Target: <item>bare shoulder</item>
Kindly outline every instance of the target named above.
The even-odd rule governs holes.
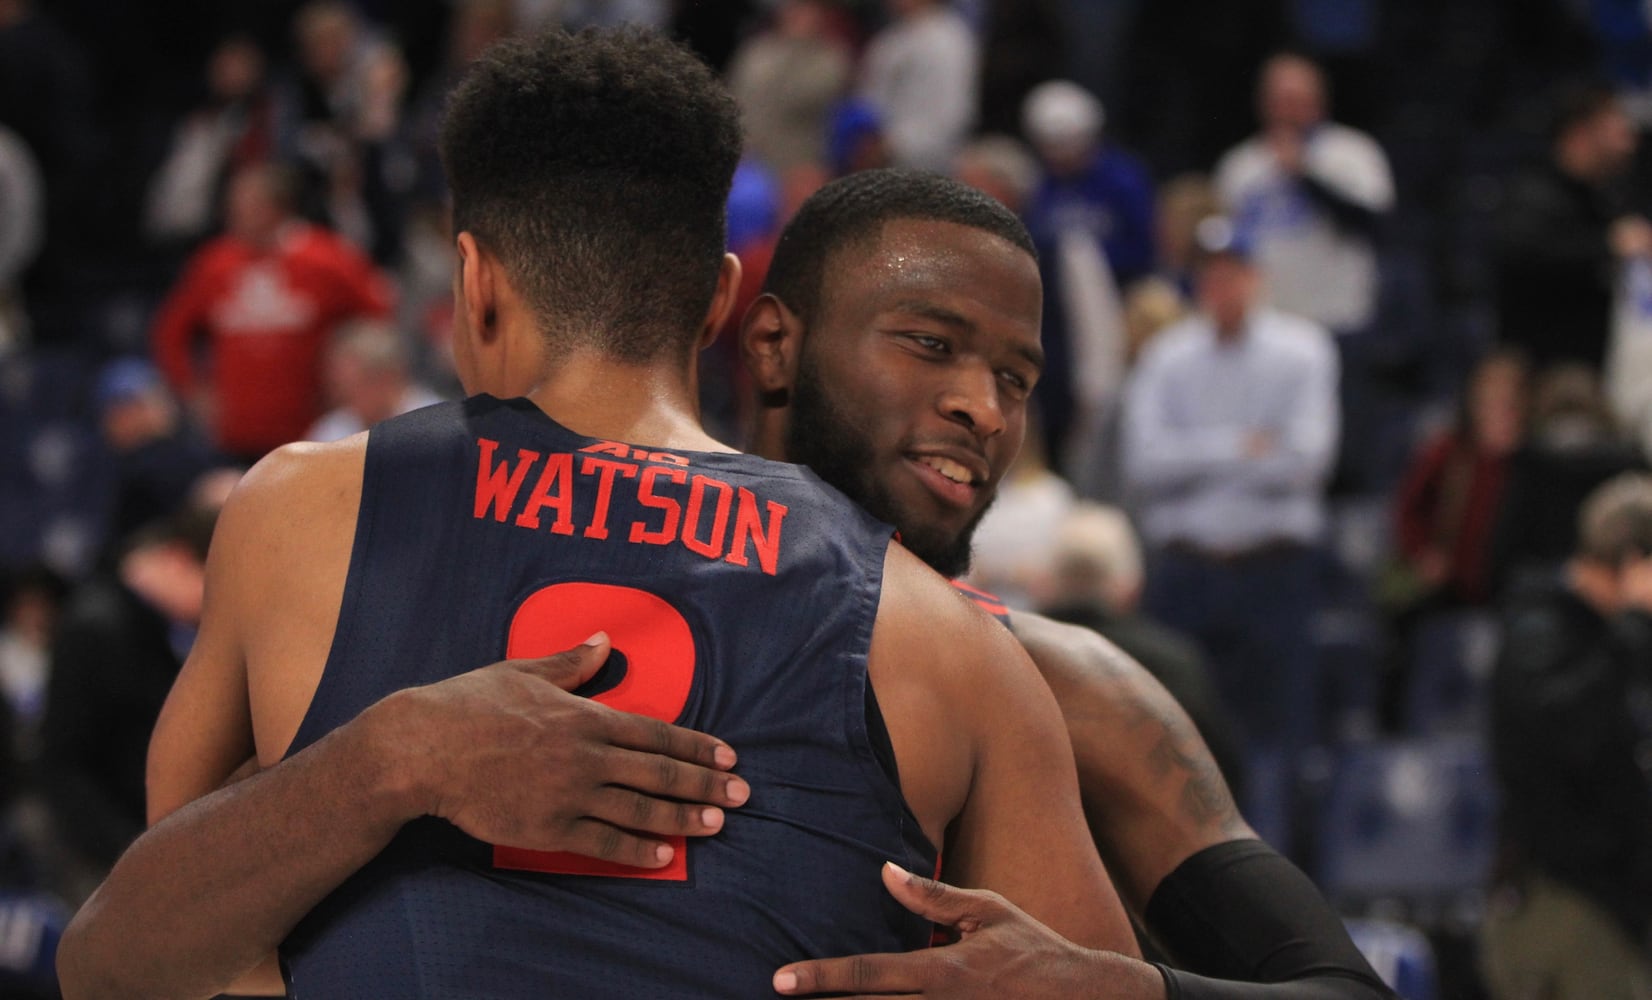
[[[1072,740],[1082,791],[1094,834],[1115,875],[1134,904],[1143,906],[1160,880],[1190,855],[1213,844],[1254,835],[1243,820],[1216,763],[1185,710],[1146,668],[1094,630],[1019,611],[1013,616],[1014,631],[1055,694]]]
[[[209,566],[209,581],[227,586],[241,628],[253,727],[260,759],[267,765],[283,755],[311,699],[330,650],[349,567],[365,468],[366,434],[336,442],[291,444],[276,450],[253,467],[226,504],[214,542],[214,563]]]
[[[319,513],[324,516],[334,512],[340,500],[359,500],[366,450],[366,432],[331,443],[300,442],[289,444],[272,451],[252,467],[231,494],[223,513],[240,527],[270,527],[302,514]],[[352,505],[347,512],[353,519],[355,511]]]
[[[894,743],[903,792],[935,844],[968,798],[986,714],[982,701],[993,701],[992,689],[1041,683],[1026,656],[1002,627],[899,544],[891,544],[885,559],[883,583],[868,665],[870,678]]]
[[[965,797],[947,822],[946,871],[959,884],[996,890],[1074,942],[1128,952],[1135,949],[1130,927],[1085,825],[1072,752],[1055,698],[1011,633],[950,584],[893,546],[885,572],[886,617],[880,612],[879,628],[887,639],[881,649],[875,633],[874,654],[896,648],[905,655],[894,668],[919,692],[919,722],[927,724],[929,745],[917,748],[919,761],[935,759],[934,744],[950,745],[962,757],[940,773],[954,782],[947,791]],[[908,762],[896,740],[903,790],[907,790]]]

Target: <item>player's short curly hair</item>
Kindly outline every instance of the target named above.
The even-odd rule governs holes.
[[[781,233],[763,287],[805,320],[813,317],[819,308],[823,278],[829,261],[877,237],[886,223],[906,219],[948,222],[985,231],[1015,245],[1036,259],[1035,245],[1022,222],[1000,202],[977,190],[939,174],[893,169],[857,172],[828,184],[808,199]]]
[[[671,351],[688,352],[714,292],[724,244],[724,207],[742,144],[738,111],[731,97],[696,56],[658,34],[632,28],[571,34],[558,30],[498,43],[469,69],[449,99],[439,142],[452,196],[454,232],[468,231],[499,259],[556,347],[596,347],[617,360],[641,363]]]

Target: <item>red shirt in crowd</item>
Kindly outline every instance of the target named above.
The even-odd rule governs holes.
[[[1479,604],[1490,598],[1489,562],[1491,541],[1502,497],[1507,467],[1507,455],[1477,448],[1460,434],[1446,433],[1429,443],[1416,457],[1400,489],[1397,501],[1399,548],[1408,560],[1421,561],[1430,549],[1445,555],[1447,567],[1443,586],[1448,596],[1462,603]]]
[[[390,285],[367,257],[335,234],[309,223],[293,222],[282,229],[273,247],[265,250],[228,235],[212,240],[193,256],[181,279],[159,311],[151,336],[156,361],[180,396],[189,400],[205,387],[214,395],[216,444],[228,453],[253,457],[299,438],[323,410],[321,360],[328,336],[341,321],[358,316],[384,317],[391,309]],[[206,370],[199,367],[196,352],[202,338],[206,343]]]

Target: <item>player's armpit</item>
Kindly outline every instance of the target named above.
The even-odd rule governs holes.
[[[873,654],[892,657],[902,670],[920,679],[934,714],[966,748],[969,782],[943,854],[945,878],[958,884],[995,890],[1063,936],[1079,944],[1134,954],[1138,951],[1132,929],[1093,844],[1081,808],[1072,751],[1056,700],[1020,646],[1001,625],[896,546],[885,566],[885,598]],[[903,784],[910,797],[908,760],[882,687],[878,690],[895,737]]]
[[[1015,633],[1055,693],[1073,745],[1085,807],[1097,843],[1130,904],[1140,912],[1164,877],[1195,853],[1216,844],[1255,836],[1239,813],[1216,762],[1185,711],[1146,669],[1094,631],[1018,611],[1014,617]]]

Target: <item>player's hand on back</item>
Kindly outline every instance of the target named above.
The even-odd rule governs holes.
[[[410,769],[406,779],[426,813],[446,819],[474,837],[495,844],[545,851],[562,851],[634,866],[657,868],[671,861],[671,848],[653,837],[711,835],[722,829],[723,808],[743,805],[750,793],[746,782],[729,772],[736,760],[732,749],[713,737],[642,716],[621,712],[570,693],[598,672],[611,651],[608,637],[600,632],[583,645],[548,657],[504,661],[424,687],[398,692],[374,707],[387,739],[399,740]]]
[[[1150,965],[1112,953],[1083,948],[1066,940],[992,891],[961,889],[909,873],[890,863],[882,870],[886,888],[902,905],[958,935],[957,943],[909,953],[853,956],[795,963],[776,971],[774,985],[777,993],[790,996],[851,995],[851,1000],[894,994],[944,1000],[995,1000],[1008,996],[1037,1000],[1070,1000],[1081,997],[1103,1000],[1164,1000],[1163,976]]]

